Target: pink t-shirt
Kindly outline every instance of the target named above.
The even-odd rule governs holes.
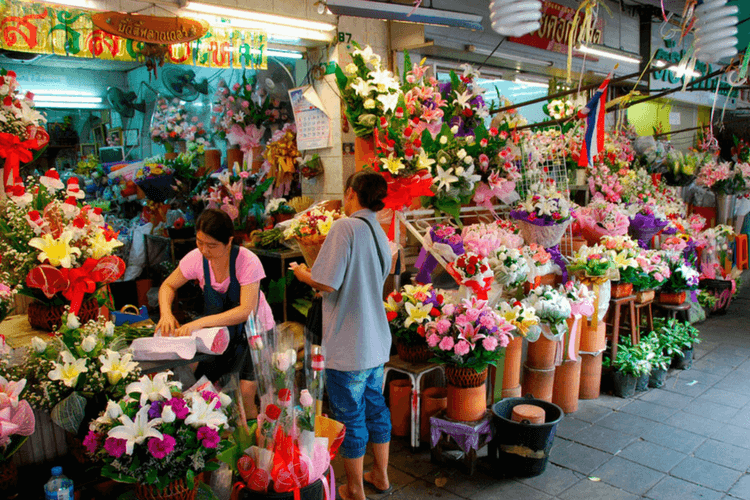
[[[236,277],[241,286],[260,282],[266,275],[259,259],[254,253],[244,247],[240,247],[235,266]],[[179,268],[185,278],[189,280],[198,279],[201,289],[205,288],[203,265],[203,257],[198,249],[194,249],[179,261]],[[270,306],[267,302],[263,293],[261,291],[259,301],[258,312],[263,321],[266,330],[273,328],[275,324]],[[230,281],[230,276],[220,283],[216,283],[213,270],[209,264],[209,271],[212,288],[220,293],[227,293]]]

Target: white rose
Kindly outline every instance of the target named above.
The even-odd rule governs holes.
[[[467,154],[465,150],[464,149],[460,149],[457,153],[457,157],[460,159],[464,159],[465,158]]]
[[[162,408],[161,419],[162,419],[164,423],[172,423],[176,419],[176,415],[172,409],[170,405],[164,405],[163,410]]]
[[[464,163],[468,165],[472,164],[473,162],[473,158],[470,156],[466,156],[464,159]]]
[[[466,136],[466,143],[469,145],[473,144],[475,141],[475,137],[472,135],[468,135],[470,136]]]
[[[454,135],[458,132],[459,128],[457,125],[454,125],[450,130]]]
[[[40,354],[46,351],[47,345],[43,340],[38,337],[33,337],[31,341],[32,346],[35,351],[35,352]]]
[[[439,139],[440,144],[444,145],[447,144],[448,140],[446,136],[441,136],[440,141]]]
[[[117,419],[123,414],[122,409],[119,404],[109,400],[106,409],[106,415],[113,420]]]
[[[90,335],[85,337],[81,343],[81,347],[84,352],[88,353],[92,351],[96,346],[98,341],[95,335]]]
[[[105,328],[104,333],[106,337],[111,337],[114,335],[115,327],[114,323],[108,320],[105,324]]]
[[[457,167],[455,170],[455,172],[457,176],[461,176],[464,175],[465,171],[463,167]]]
[[[369,98],[363,103],[363,107],[366,109],[370,110],[375,108],[376,107],[376,103],[374,99]]]
[[[75,329],[80,328],[81,324],[75,314],[69,313],[67,317],[67,319],[66,326],[70,329]]]
[[[441,157],[439,160],[439,162],[441,165],[446,163],[446,161],[447,161],[445,157]]]

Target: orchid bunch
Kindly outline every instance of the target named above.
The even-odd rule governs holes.
[[[19,83],[16,79],[16,72],[0,69],[0,145],[0,155],[5,161],[3,178],[0,180],[7,189],[21,180],[19,172],[19,164],[31,161],[33,157],[32,150],[37,151],[45,147],[49,142],[49,136],[43,125],[46,121],[45,117],[34,108],[33,93],[27,93],[23,96],[20,95]]]
[[[499,301],[496,311],[500,316],[513,326],[515,336],[527,337],[528,336],[534,337],[539,334],[539,327],[540,319],[536,313],[536,309],[525,300],[517,300],[512,303],[504,301]]]
[[[400,343],[407,345],[423,344],[425,336],[425,324],[441,314],[441,308],[444,302],[444,296],[429,284],[424,285],[404,285],[400,291],[391,292],[384,303],[387,317],[391,330]]]
[[[263,209],[262,198],[273,182],[273,177],[263,180],[261,174],[252,174],[246,170],[241,171],[237,168],[226,170],[220,174],[212,176],[213,185],[209,185],[198,197],[207,203],[207,208],[218,208],[228,214],[233,221],[236,229],[244,230],[250,217],[254,216],[258,220],[262,219]]]
[[[374,53],[371,47],[362,48],[354,42],[355,49],[351,54],[353,62],[347,65],[343,71],[337,66],[336,73],[337,83],[346,107],[346,113],[348,120],[358,137],[367,137],[374,133],[375,128],[380,122],[381,117],[389,118],[394,112],[403,96],[399,82],[391,73],[382,67],[380,56]]]
[[[210,122],[216,133],[220,138],[225,139],[232,145],[240,145],[246,137],[251,143],[247,147],[256,147],[260,145],[267,125],[271,117],[271,109],[272,101],[257,85],[257,79],[255,75],[249,78],[243,71],[241,83],[236,81],[230,88],[224,79],[219,80],[213,103],[213,115]]]
[[[662,290],[674,293],[696,290],[699,286],[700,274],[691,264],[684,259],[682,252],[667,252],[667,260],[669,264],[670,275],[666,282],[662,285]]]
[[[511,216],[520,220],[524,220],[534,224],[538,222],[545,224],[561,224],[568,221],[571,215],[569,200],[557,187],[553,179],[535,183],[531,186],[525,200],[519,203],[518,207],[511,214]]]
[[[330,211],[320,207],[316,207],[299,214],[295,217],[290,225],[284,232],[285,239],[294,238],[298,239],[313,238],[325,238],[330,230],[333,221],[344,216],[340,211]]]
[[[232,398],[214,389],[211,385],[180,393],[181,383],[169,380],[170,371],[157,373],[153,378],[145,376],[127,386],[125,396],[118,400],[109,400],[106,408],[97,419],[91,422],[84,444],[90,454],[103,461],[102,475],[120,482],[152,485],[164,490],[171,481],[186,480],[188,488],[192,489],[196,474],[218,469],[217,455],[230,444],[221,438],[228,425],[228,413]]]
[[[566,320],[571,317],[572,312],[570,302],[565,295],[550,285],[541,285],[531,290],[526,299],[529,305],[534,308],[541,324],[548,327],[553,337],[557,338],[562,336],[567,330],[567,325]]]
[[[472,297],[457,304],[444,304],[441,316],[426,324],[426,339],[438,362],[460,367],[474,368],[479,374],[490,365],[494,366],[503,353],[502,348],[507,346],[512,337],[514,326],[488,307],[487,301]]]
[[[35,419],[32,408],[26,400],[20,398],[27,381],[22,379],[16,381],[6,379],[0,376],[0,464],[6,463],[19,448],[24,444],[28,437],[34,433],[35,427]]]
[[[163,145],[168,152],[175,152],[175,145],[179,142],[195,142],[204,145],[208,144],[208,134],[203,123],[199,117],[187,109],[185,102],[177,98],[169,100],[160,97],[156,102],[151,122],[151,138],[153,142]]]
[[[21,364],[4,368],[9,376],[25,374],[29,382],[28,399],[35,409],[50,411],[53,421],[60,427],[73,433],[77,433],[85,417],[84,407],[89,406],[99,411],[104,405],[107,398],[118,398],[125,395],[126,386],[140,377],[140,370],[129,352],[123,350],[127,344],[124,336],[114,324],[102,317],[82,325],[74,314],[68,313],[63,315],[64,323],[54,339],[45,341],[37,337],[32,338],[31,348]],[[154,330],[144,329],[138,335],[152,335]]]
[[[453,261],[448,263],[446,270],[456,281],[459,285],[468,288],[481,299],[486,301],[488,292],[494,279],[494,274],[490,266],[487,258],[471,252],[466,252]]]
[[[611,259],[606,248],[600,244],[590,246],[582,245],[573,255],[567,267],[568,271],[582,275],[581,277],[590,277],[611,276],[612,272],[616,269],[615,264]]]
[[[530,272],[529,265],[524,255],[519,249],[506,247],[505,245],[498,246],[489,260],[489,264],[495,275],[496,282],[509,287],[517,287],[525,281]]]

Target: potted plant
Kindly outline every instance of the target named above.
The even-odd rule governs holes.
[[[444,300],[443,295],[434,290],[431,284],[425,285],[406,285],[399,291],[390,293],[384,303],[390,328],[396,340],[396,346],[399,357],[405,361],[415,363],[428,361],[432,355],[425,339],[426,332],[425,325],[434,318],[440,316],[442,304]]]
[[[123,398],[108,401],[106,410],[90,424],[89,432],[84,443],[90,454],[104,461],[102,475],[120,482],[136,483],[136,499],[165,498],[184,498],[197,487],[196,478],[201,472],[219,469],[217,455],[230,444],[220,436],[228,427],[227,413],[232,400],[227,395],[208,389],[180,392],[181,384],[168,379],[172,372],[160,372],[152,378],[145,376],[128,385]]]
[[[613,369],[614,394],[619,397],[624,398],[632,397],[635,393],[637,381],[644,373],[649,373],[651,368],[649,363],[646,358],[647,355],[639,345],[634,346],[630,346],[626,344],[619,344],[617,351],[617,356],[614,362],[610,363]]]
[[[700,275],[691,263],[684,259],[682,252],[668,251],[667,255],[670,271],[670,276],[663,285],[659,297],[660,302],[668,304],[682,304],[686,298],[686,292],[696,290],[699,285],[699,279]]]
[[[671,363],[672,357],[665,348],[666,347],[662,339],[657,332],[652,332],[642,340],[642,343],[647,343],[650,347],[650,351],[654,353],[650,360],[651,366],[651,370],[648,382],[648,386],[654,388],[658,388],[663,386]],[[670,339],[666,335],[664,339]]]
[[[673,367],[684,370],[691,368],[694,354],[694,345],[700,343],[699,335],[699,331],[688,322],[683,322],[675,319],[672,328],[673,336],[675,340],[675,345],[683,355],[673,359]]]

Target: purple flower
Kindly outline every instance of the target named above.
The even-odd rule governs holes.
[[[111,457],[117,458],[121,457],[125,453],[126,449],[126,440],[124,439],[112,438],[110,437],[105,440],[104,448]]]
[[[198,430],[197,435],[197,439],[202,441],[203,446],[213,449],[217,447],[220,441],[220,437],[217,431],[206,426],[203,426]]]
[[[150,420],[160,417],[164,403],[163,401],[155,401],[151,403],[151,406],[148,412],[148,416]]]
[[[184,400],[180,398],[172,398],[166,403],[171,407],[175,414],[177,418],[181,419],[185,419],[189,414],[189,409],[186,404]]]
[[[101,436],[100,434],[90,430],[87,435],[83,440],[83,444],[89,454],[94,454],[97,450]]]
[[[175,446],[176,442],[174,438],[167,434],[163,434],[162,439],[154,438],[149,438],[147,445],[148,449],[152,456],[158,459],[162,459],[171,453]]]

